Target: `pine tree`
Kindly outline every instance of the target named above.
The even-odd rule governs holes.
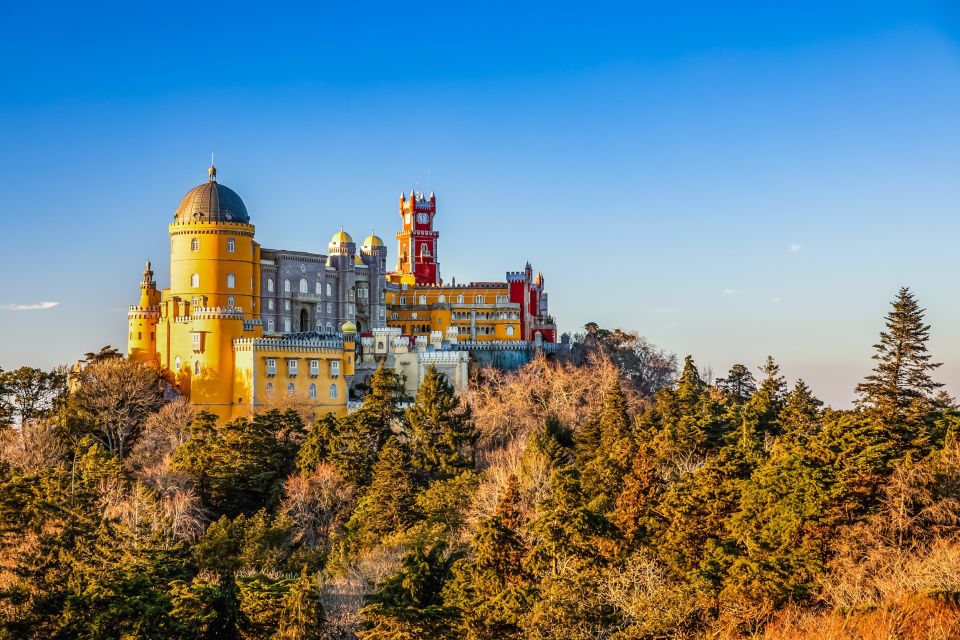
[[[856,389],[860,395],[859,406],[875,414],[891,426],[901,423],[906,419],[914,419],[930,408],[934,393],[943,385],[932,380],[931,373],[942,364],[932,362],[932,357],[927,351],[930,325],[924,323],[925,310],[921,308],[911,291],[905,287],[900,289],[898,295],[885,319],[886,330],[881,332],[879,342],[873,346],[876,351],[872,358],[877,362],[872,372]]]
[[[415,402],[406,412],[410,433],[410,444],[415,465],[427,481],[448,479],[474,466],[472,449],[479,435],[473,425],[471,411],[468,405],[461,405],[453,386],[444,375],[431,366],[418,391]]]
[[[624,478],[629,471],[635,447],[631,435],[631,421],[628,411],[627,401],[621,388],[619,379],[614,379],[605,390],[603,408],[596,422],[596,444],[590,456],[581,459],[583,470],[583,485],[587,492],[594,500],[593,506],[598,510],[605,512],[611,509],[622,487]],[[581,453],[587,453],[587,448],[581,448]]]
[[[750,398],[752,394],[756,392],[757,388],[756,380],[748,368],[742,364],[734,364],[729,371],[726,378],[721,378],[717,380],[717,387],[729,394],[738,402],[744,402]]]
[[[285,598],[278,631],[272,640],[321,640],[324,636],[325,613],[321,597],[321,593],[315,576],[311,576],[304,564],[299,578],[291,585]]]
[[[347,526],[348,530],[354,533],[361,548],[369,548],[378,543],[386,536],[403,530],[412,524],[419,515],[415,508],[415,502],[417,491],[410,456],[405,446],[394,437],[389,440],[381,451],[373,471],[373,480],[361,498]]]
[[[803,379],[798,379],[794,387],[786,397],[784,407],[779,416],[779,429],[786,437],[795,438],[810,437],[819,426],[818,417],[824,403],[815,397]]]

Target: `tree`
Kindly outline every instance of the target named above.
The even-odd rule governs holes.
[[[875,353],[872,357],[877,363],[872,372],[856,389],[860,397],[858,402],[860,407],[874,413],[893,429],[901,439],[913,439],[917,434],[902,433],[904,421],[913,421],[930,409],[934,393],[942,384],[934,382],[931,375],[941,364],[932,362],[932,357],[927,350],[930,326],[924,322],[925,310],[920,307],[915,297],[909,289],[905,287],[900,289],[885,320],[886,330],[881,332],[879,342],[874,345]]]
[[[274,640],[320,640],[324,637],[325,613],[317,578],[309,574],[305,565],[298,579],[290,586],[284,602],[277,634],[274,636]]]
[[[381,451],[373,471],[372,482],[360,499],[347,528],[354,533],[361,548],[368,548],[378,543],[386,536],[403,530],[414,522],[419,516],[414,507],[417,491],[409,453],[404,445],[395,438],[391,438]]]
[[[309,473],[296,473],[288,477],[284,485],[284,498],[279,509],[290,519],[293,532],[293,543],[312,549],[319,549],[324,552],[329,548],[331,540],[342,527],[347,516],[348,508],[352,503],[352,489],[331,466],[320,463]]]
[[[426,481],[448,479],[474,466],[472,448],[479,436],[472,423],[470,407],[461,404],[452,385],[444,375],[431,366],[421,384],[414,403],[406,412],[410,433],[410,445],[414,463]]]
[[[124,357],[122,353],[115,348],[109,345],[107,345],[100,348],[99,352],[87,352],[84,358],[84,362],[91,364],[113,359],[121,359]]]
[[[357,634],[363,640],[437,640],[457,637],[453,627],[457,613],[455,609],[445,605],[442,596],[443,589],[451,574],[451,568],[458,556],[448,555],[445,543],[437,543],[428,549],[418,547],[404,557],[400,571],[386,579],[374,595],[368,598],[368,603],[360,612],[364,629]]]
[[[746,366],[742,364],[734,364],[728,373],[726,378],[721,378],[717,380],[717,387],[729,394],[738,402],[746,402],[757,389],[756,380]]]
[[[78,375],[79,384],[75,396],[81,418],[92,430],[110,451],[124,457],[136,440],[148,417],[164,404],[162,379],[155,368],[129,360],[114,358],[109,358],[86,366]]]
[[[49,416],[56,403],[66,392],[66,372],[62,369],[55,369],[49,372],[29,367],[22,367],[12,371],[0,371],[0,426],[21,423],[31,420],[39,420]]]
[[[570,359],[578,366],[583,366],[597,356],[608,358],[617,366],[625,380],[637,391],[646,396],[651,396],[660,389],[671,385],[676,377],[677,361],[676,355],[658,348],[643,337],[634,332],[617,329],[612,330],[600,328],[597,324],[592,322],[585,325],[583,333],[579,333],[574,336],[570,352]]]

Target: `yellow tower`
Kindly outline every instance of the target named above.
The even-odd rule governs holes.
[[[160,294],[156,288],[150,261],[147,260],[140,288],[141,293],[138,305],[131,306],[128,311],[128,351],[131,357],[138,361],[155,365],[159,364],[159,355],[157,349],[157,330],[160,317]]]

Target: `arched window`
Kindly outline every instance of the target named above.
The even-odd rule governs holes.
[[[509,336],[513,336],[514,334],[514,328],[512,325],[508,325],[506,329],[506,335]]]
[[[438,303],[441,304],[445,304],[446,302],[445,296],[444,295],[440,295],[438,299]]]
[[[175,367],[174,369],[176,373],[179,373],[182,367],[182,359],[179,355],[175,359]]]
[[[268,382],[266,386],[266,396],[268,399],[273,397],[273,384],[274,383]]]
[[[299,282],[299,292],[303,294],[307,294],[309,292],[307,279],[301,278]]]
[[[192,298],[191,303],[193,307],[198,307],[199,305],[199,297],[195,296],[193,297]]]
[[[317,387],[315,383],[311,383],[309,387],[309,397],[312,401],[317,399]]]
[[[227,288],[231,289],[235,288],[235,280],[236,282],[235,274],[231,273],[227,274]]]
[[[405,305],[406,303],[406,298],[405,296],[401,296],[400,299],[400,305]]]
[[[199,243],[199,239],[195,238],[194,237],[191,241],[191,250],[195,252],[200,250],[199,249],[200,247]]]
[[[421,295],[419,298],[419,304],[421,305],[425,305],[426,303],[426,296]]]
[[[463,304],[464,300],[464,299],[463,295],[458,295],[457,298],[457,303],[459,304]]]
[[[234,308],[235,306],[235,299],[232,295],[227,298],[227,307],[230,308]]]
[[[291,292],[291,283],[289,279],[285,279],[284,282],[284,292],[289,293]]]
[[[200,278],[199,274],[195,273],[191,275],[191,287],[195,288],[200,286]]]
[[[234,238],[228,238],[227,243],[227,251],[231,253],[236,251],[235,250],[236,246],[236,242]]]
[[[275,325],[274,320],[268,320],[267,323],[267,331],[270,332],[274,332],[275,330]]]
[[[267,281],[267,290],[270,294],[274,292],[274,281],[272,278],[268,278]]]
[[[293,397],[295,393],[295,388],[293,383],[292,382],[287,384],[287,392],[288,396]]]
[[[333,333],[333,327],[332,323],[328,322],[326,326],[327,332],[329,333]]]
[[[475,299],[475,302],[478,304],[482,304],[483,302],[483,296],[479,295],[477,295]]]
[[[337,386],[334,382],[330,384],[329,393],[330,399],[336,399],[338,394]]]
[[[322,283],[318,280],[315,285],[315,294],[318,296],[322,295]]]
[[[289,318],[285,318],[284,321],[284,331],[289,333],[291,330],[291,319]]]
[[[331,283],[327,283],[326,286],[326,296],[330,297],[332,294],[332,290]]]
[[[201,365],[199,361],[195,361],[194,366],[194,374],[199,377],[201,369]]]

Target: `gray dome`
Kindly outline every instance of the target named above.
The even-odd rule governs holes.
[[[238,194],[229,188],[216,182],[215,170],[211,170],[211,180],[190,190],[183,198],[176,212],[175,217],[175,222],[189,222],[193,221],[249,223],[250,219],[245,206]]]

